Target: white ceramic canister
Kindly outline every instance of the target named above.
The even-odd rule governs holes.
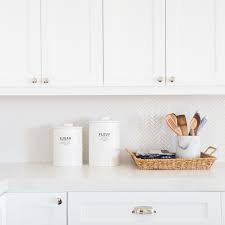
[[[111,118],[105,117],[100,120],[96,121],[90,121],[89,124],[89,165],[94,166],[115,166],[119,165],[119,160],[120,150],[119,152],[120,144],[120,131],[119,127],[120,125],[118,121],[113,121],[109,119]]]
[[[200,137],[198,136],[177,136],[177,142],[176,157],[179,158],[199,158],[201,154],[201,146]]]
[[[61,127],[57,127],[53,129],[53,165],[56,166],[81,166],[83,163],[83,150],[82,131],[82,127],[76,127],[72,125],[74,124],[63,124],[65,125]]]

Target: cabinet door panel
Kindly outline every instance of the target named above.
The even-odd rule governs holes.
[[[165,4],[164,0],[104,0],[103,8],[104,16],[104,84],[110,86],[136,86],[159,85],[163,84],[165,73],[165,56],[164,52],[165,42],[165,29],[164,25],[165,19]],[[157,78],[161,76],[162,82],[158,82]]]
[[[66,194],[62,193],[24,193],[26,194],[18,193],[7,194],[7,225],[67,225],[67,203]],[[62,204],[58,205],[58,201],[59,197],[62,201]]]
[[[102,63],[102,29],[101,25],[102,5],[101,0],[43,0],[42,4],[43,48],[43,78],[47,77],[49,80],[49,84],[53,86],[90,86],[88,85],[96,86],[102,84],[102,74],[103,70]]]
[[[40,76],[41,72],[41,60],[40,29],[40,0],[1,0],[0,3],[0,72],[0,86],[24,86],[31,85],[32,77]]]
[[[224,63],[225,59],[225,45],[224,41],[225,37],[225,26],[224,22],[225,18],[225,2],[222,0],[167,0],[166,27],[166,63],[167,61],[166,70],[168,84],[175,85],[216,85],[225,84],[225,79],[224,75],[225,69]],[[170,77],[175,76],[175,82],[170,82]]]
[[[222,192],[221,195],[221,199],[222,207],[221,205],[222,209],[221,207],[222,217],[222,225],[225,225],[225,192]]]
[[[113,225],[136,225],[140,224],[147,225],[210,225],[221,225],[220,198],[220,193],[199,193],[201,192],[187,193],[178,192],[176,193],[156,192],[152,193],[134,192],[127,193],[123,192],[113,192],[89,193],[69,193],[68,212],[69,217],[68,224],[71,225],[104,225],[108,224]],[[142,208],[150,210],[142,214],[138,213],[138,209],[144,209]]]
[[[0,198],[0,225],[7,225],[6,218],[6,199],[5,195],[2,195]]]

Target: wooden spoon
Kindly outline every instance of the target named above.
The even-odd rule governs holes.
[[[169,115],[166,116],[166,120],[167,124],[173,132],[177,134],[178,136],[182,136],[182,133],[180,127],[179,128],[174,120],[174,117],[169,114]]]
[[[195,135],[199,134],[198,133],[198,129],[200,125],[201,121],[200,114],[197,112],[196,112],[193,117],[194,118],[197,120],[197,125],[195,129]]]
[[[192,136],[193,136],[197,135],[195,134],[195,130],[198,124],[197,119],[196,118],[192,118],[191,122],[190,123],[190,133],[188,133]]]
[[[177,121],[178,125],[180,128],[182,132],[183,136],[187,136],[189,135],[188,131],[187,124],[186,116],[184,115],[178,115],[177,117]]]

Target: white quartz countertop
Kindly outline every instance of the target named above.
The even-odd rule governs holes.
[[[56,192],[79,191],[177,191],[225,191],[225,163],[221,163],[217,162],[209,171],[143,171],[138,169],[133,165],[125,165],[111,168],[101,167],[91,167],[87,166],[79,167],[54,167],[49,164],[0,164],[0,192]]]

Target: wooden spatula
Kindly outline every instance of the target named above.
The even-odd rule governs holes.
[[[188,136],[189,134],[187,126],[187,122],[186,117],[185,115],[178,115],[177,117],[177,121],[178,125],[180,128],[182,132],[183,137],[184,136]]]
[[[166,116],[166,120],[167,124],[173,132],[177,134],[178,136],[182,136],[182,133],[180,127],[178,127],[178,126],[174,120],[174,117],[169,114],[169,115]]]
[[[176,125],[177,126],[178,126],[177,121],[177,117],[175,113],[170,113],[172,114],[168,114],[172,117],[173,120]]]

